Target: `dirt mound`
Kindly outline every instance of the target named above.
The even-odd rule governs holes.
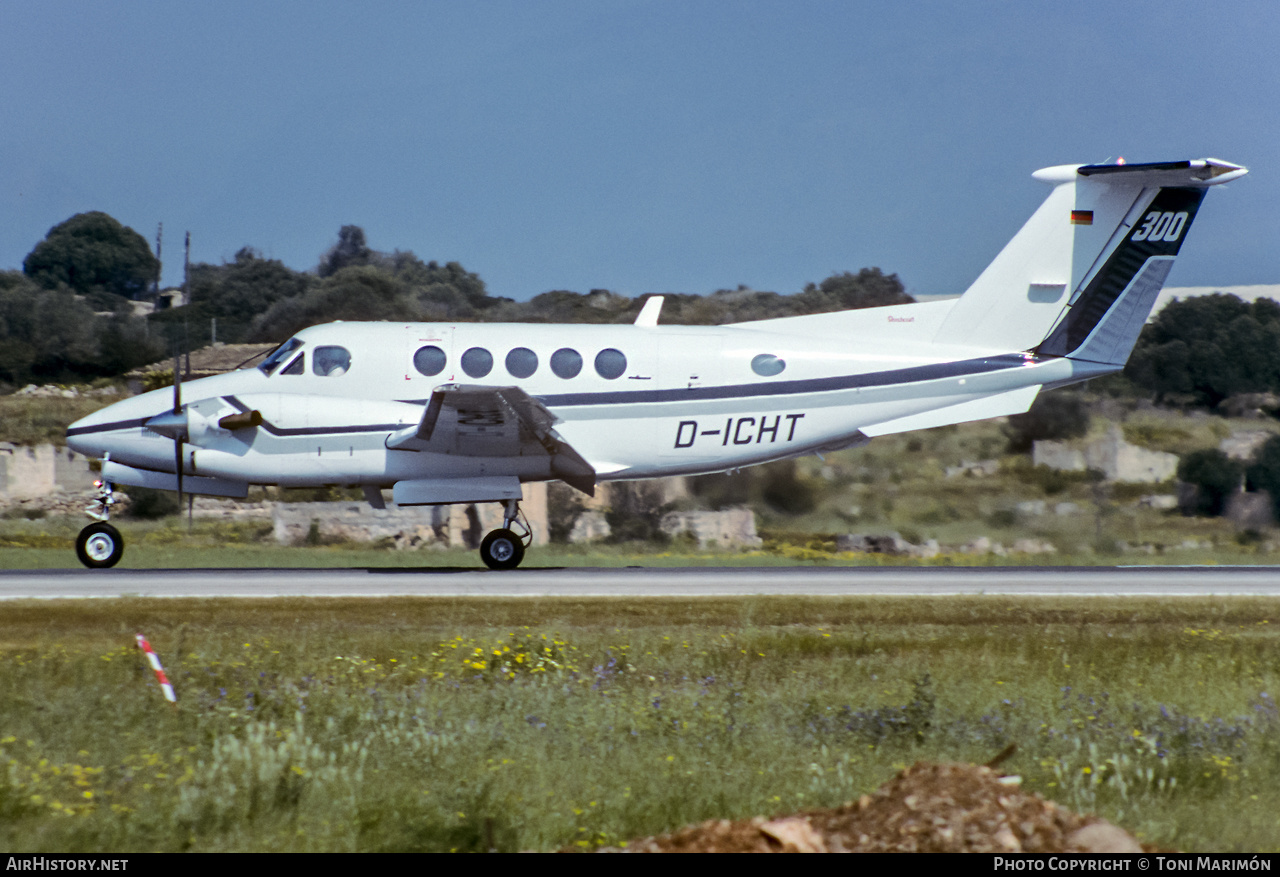
[[[1141,852],[1142,848],[1130,834],[1096,817],[1078,815],[1038,796],[1021,792],[1016,777],[1003,777],[986,766],[918,762],[873,793],[836,809],[811,811],[771,820],[760,817],[742,821],[712,820],[671,834],[632,841],[623,851],[638,852]]]

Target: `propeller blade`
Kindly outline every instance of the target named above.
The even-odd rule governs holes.
[[[179,438],[175,442],[175,467],[177,482],[177,494],[179,509],[181,508],[183,497],[183,443]]]
[[[187,436],[187,418],[181,407],[181,375],[179,350],[175,345],[174,368],[174,405],[172,413],[169,417],[173,420],[159,424],[162,428],[155,431],[170,435],[175,440],[175,467],[178,504],[180,511],[183,499],[183,441]],[[161,415],[147,423],[164,419],[165,415]],[[163,427],[170,428],[172,432],[164,432]]]

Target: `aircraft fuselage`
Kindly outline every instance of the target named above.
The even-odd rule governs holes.
[[[722,471],[861,441],[860,430],[904,417],[1045,383],[1080,379],[1066,359],[1039,360],[1021,353],[946,347],[914,341],[946,308],[926,303],[828,315],[834,323],[852,316],[880,333],[833,337],[736,326],[715,327],[598,325],[334,323],[308,328],[294,337],[301,342],[268,373],[257,367],[183,383],[190,434],[184,446],[184,473],[251,484],[388,486],[408,479],[513,475],[524,481],[553,479],[546,453],[524,453],[510,437],[485,437],[483,415],[460,427],[454,448],[411,452],[387,447],[387,436],[419,422],[432,391],[440,385],[467,383],[517,387],[543,403],[559,420],[556,431],[590,463],[600,481]],[[119,403],[73,424],[68,441],[75,451],[145,470],[174,472],[173,441],[145,426],[146,421],[171,409],[172,391],[164,388]],[[220,429],[219,419],[249,409],[261,412],[264,423],[255,429]],[[350,355],[342,374],[325,374],[313,363],[334,347]],[[484,441],[494,441],[493,454],[485,454]],[[798,318],[810,329],[815,318]]]

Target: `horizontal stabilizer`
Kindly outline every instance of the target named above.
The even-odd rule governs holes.
[[[1153,163],[1085,165],[1079,167],[1076,172],[1082,177],[1099,179],[1108,182],[1120,182],[1147,187],[1193,187],[1217,185],[1236,179],[1248,173],[1244,167],[1216,159],[1206,159]]]
[[[903,417],[864,427],[860,430],[867,436],[872,437],[990,418],[1024,413],[1029,409],[1040,389],[1039,384],[1003,393]]]

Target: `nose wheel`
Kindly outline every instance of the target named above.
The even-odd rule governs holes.
[[[88,568],[109,568],[115,566],[123,555],[124,541],[119,531],[108,523],[110,508],[115,502],[111,483],[104,479],[96,482],[98,492],[94,502],[84,510],[95,522],[82,529],[78,535],[75,544],[77,556],[81,563]]]
[[[76,539],[76,553],[82,564],[89,568],[111,568],[123,557],[124,541],[118,530],[108,523],[96,522],[82,529]]]
[[[524,557],[525,549],[532,541],[532,530],[519,508],[518,500],[506,500],[504,504],[504,522],[502,528],[492,531],[484,537],[479,550],[482,560],[491,570],[505,570],[517,568]]]

